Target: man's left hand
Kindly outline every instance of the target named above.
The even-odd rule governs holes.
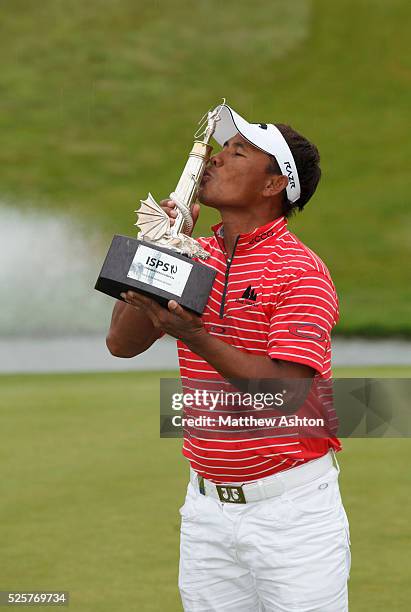
[[[180,306],[175,300],[169,300],[167,309],[161,306],[155,301],[141,294],[129,291],[121,296],[129,304],[138,309],[143,310],[151,320],[155,329],[160,329],[175,338],[180,339],[187,343],[192,339],[198,339],[199,336],[207,333],[203,325],[201,318]]]

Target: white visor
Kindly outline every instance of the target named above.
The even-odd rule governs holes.
[[[221,104],[214,110],[219,110],[219,117],[217,121],[213,137],[221,146],[236,134],[239,133],[254,146],[267,153],[274,156],[283,174],[288,177],[288,184],[286,189],[288,200],[293,203],[299,199],[301,194],[300,185],[297,169],[292,153],[286,141],[276,126],[272,124],[250,124],[226,104]]]

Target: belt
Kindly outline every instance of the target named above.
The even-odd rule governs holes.
[[[323,476],[334,466],[339,473],[339,468],[335,456],[334,451],[330,450],[327,454],[318,459],[312,460],[301,465],[258,480],[244,484],[216,484],[202,477],[190,467],[190,481],[196,491],[203,495],[212,497],[226,503],[242,504],[259,501],[278,496],[291,489],[306,484]]]

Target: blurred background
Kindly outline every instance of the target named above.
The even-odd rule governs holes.
[[[126,363],[105,354],[104,339],[114,301],[92,290],[113,233],[136,234],[134,210],[150,190],[159,201],[174,189],[189,152],[199,118],[223,98],[248,120],[289,123],[317,144],[321,154],[323,177],[316,195],[303,213],[290,220],[291,230],[322,257],[331,271],[340,299],[341,318],[336,333],[339,359],[335,375],[410,377],[411,272],[410,157],[411,52],[409,40],[411,5],[405,0],[257,0],[251,4],[242,0],[88,0],[16,0],[1,4],[0,37],[0,131],[0,372],[0,415],[2,426],[0,505],[2,552],[0,556],[0,588],[65,589],[73,593],[73,610],[180,610],[176,588],[179,505],[184,492],[186,467],[179,453],[180,441],[158,440],[158,379],[174,374],[175,345],[165,342],[160,352]],[[404,490],[402,465],[410,458],[408,440],[349,440],[341,461],[346,467],[345,492],[354,537],[352,611],[405,610],[410,595],[405,572],[406,510],[409,500]],[[216,218],[210,209],[202,209],[196,235],[207,235]],[[144,369],[142,373],[112,373],[119,369]]]

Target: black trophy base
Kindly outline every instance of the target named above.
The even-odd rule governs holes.
[[[120,300],[120,294],[129,290],[139,292],[144,294],[166,307],[169,300],[175,300],[182,306],[201,316],[207,303],[215,277],[216,271],[204,264],[194,261],[188,257],[170,249],[147,242],[121,235],[116,235],[113,239],[94,289]]]

